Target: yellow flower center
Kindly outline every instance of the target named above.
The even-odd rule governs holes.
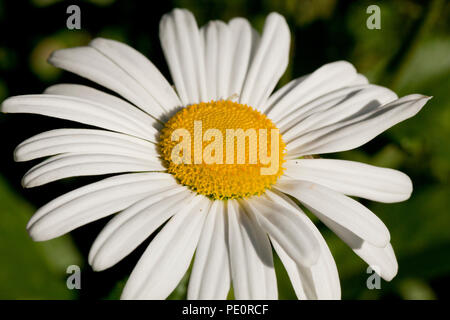
[[[224,199],[248,197],[262,194],[267,189],[271,187],[283,173],[282,163],[284,163],[285,145],[278,130],[271,120],[251,107],[227,100],[221,100],[191,105],[177,112],[165,125],[160,134],[159,145],[161,156],[169,173],[173,174],[180,183],[189,187],[198,193],[217,199]]]

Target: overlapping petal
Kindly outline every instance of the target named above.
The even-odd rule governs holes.
[[[98,153],[112,155],[119,155],[128,156],[144,160],[157,161],[159,155],[155,144],[135,137],[124,134],[102,130],[86,129],[57,129],[41,133],[29,138],[17,146],[15,150],[14,155],[16,161],[27,161],[49,156],[66,153],[77,154],[94,154]]]
[[[230,288],[230,267],[228,251],[227,234],[227,215],[225,201],[214,201],[209,212],[204,225],[197,248],[188,287],[187,296],[188,299],[199,299],[203,300],[216,299],[226,299]]]
[[[95,101],[74,97],[60,95],[46,94],[38,95],[26,95],[10,97],[3,102],[2,107],[2,112],[9,113],[25,113],[38,114],[77,122],[127,134],[151,141],[156,141],[157,131],[154,127],[143,121],[147,116],[138,114],[139,111],[131,106],[128,108],[121,108],[116,105],[103,104]]]
[[[351,231],[363,239],[376,246],[380,247],[384,247],[390,242],[390,235],[388,230],[382,221],[377,216],[364,206],[358,202],[342,194],[323,186],[305,181],[300,181],[284,180],[277,183],[276,188],[296,198],[306,206],[321,219],[323,217],[329,219]]]
[[[188,191],[184,186],[176,185],[164,188],[141,200],[118,214],[110,220],[97,237],[92,246],[89,253],[89,262],[94,270],[98,271],[106,269],[112,266],[129,254],[167,220],[181,209],[193,196],[192,192]]]
[[[178,213],[173,217],[168,222],[152,241],[138,262],[130,276],[122,293],[121,299],[165,299],[173,290],[186,272],[188,268],[197,245],[205,219],[209,211],[211,205],[211,201],[202,195],[198,195],[187,203],[185,208]]]
[[[377,108],[358,113],[354,116],[344,120],[310,131],[293,140],[287,144],[287,158],[291,159],[306,155],[335,152],[349,150],[360,146],[366,143],[384,131],[398,123],[417,114],[430,98],[419,94],[412,94],[385,104]]]
[[[227,205],[229,250],[232,280],[235,299],[277,299],[277,292],[276,279],[273,262],[272,250],[267,235],[258,224],[253,214],[246,212],[236,200],[228,200]]]
[[[298,180],[308,181],[319,184],[344,194],[352,196],[356,196],[380,202],[398,202],[406,200],[410,197],[412,190],[412,183],[409,177],[400,171],[386,168],[382,168],[353,161],[326,159],[299,159],[295,160],[288,160],[284,165],[286,169],[284,173],[286,177]]]
[[[37,241],[42,241],[51,239],[64,234],[76,228],[101,218],[120,211],[160,189],[171,186],[175,186],[176,182],[172,175],[164,173],[132,173],[111,177],[85,186],[65,194],[53,200],[36,211],[28,223],[27,228],[32,238]]]

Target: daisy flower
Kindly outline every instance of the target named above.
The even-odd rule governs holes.
[[[99,38],[92,40],[88,46],[58,50],[48,59],[51,64],[93,81],[115,92],[118,96],[78,84],[61,84],[50,87],[44,93],[11,97],[2,103],[4,113],[32,113],[79,122],[92,127],[84,129],[57,129],[39,134],[21,143],[15,151],[15,161],[24,161],[48,157],[27,172],[22,180],[25,188],[35,187],[68,177],[107,174],[111,176],[60,196],[39,209],[29,221],[27,228],[35,242],[52,239],[93,221],[114,214],[92,245],[89,255],[89,264],[98,271],[112,267],[155,232],[156,234],[129,277],[122,294],[122,299],[165,299],[174,289],[192,264],[187,295],[188,299],[225,299],[232,286],[236,299],[277,299],[277,285],[273,261],[273,249],[282,261],[299,299],[340,299],[341,292],[337,268],[329,248],[318,230],[293,199],[297,200],[343,240],[359,256],[371,266],[376,266],[381,277],[388,281],[396,275],[398,267],[387,228],[375,214],[351,197],[357,197],[389,203],[407,200],[412,192],[412,181],[402,172],[351,161],[324,159],[316,155],[348,150],[361,146],[392,126],[415,115],[430,97],[414,94],[399,98],[390,89],[370,84],[349,62],[341,61],[326,64],[312,73],[294,80],[273,92],[288,63],[290,44],[290,32],[285,19],[275,12],[268,15],[261,35],[244,18],[235,18],[228,22],[212,21],[199,29],[193,15],[188,10],[176,9],[162,17],[159,30],[161,43],[174,85],[170,84],[150,61],[137,51],[120,42]],[[266,143],[279,146],[279,168],[267,176],[260,174],[263,164],[177,163],[170,156],[174,148],[173,134],[178,128],[192,133],[195,121],[202,121],[203,131],[214,128],[224,133],[227,129],[279,129],[279,140],[272,139]],[[210,138],[204,136],[199,150],[206,152]],[[262,135],[258,130],[258,140],[263,142]],[[247,160],[251,155],[247,152],[242,156]],[[257,154],[263,153],[260,144]]]

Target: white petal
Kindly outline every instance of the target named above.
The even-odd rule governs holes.
[[[389,89],[374,85],[370,85],[349,95],[337,103],[326,109],[322,107],[313,109],[316,111],[300,121],[294,119],[281,126],[284,140],[288,145],[293,140],[313,130],[317,130],[324,127],[355,117],[359,114],[374,110],[380,106],[396,99],[397,95]]]
[[[319,257],[319,244],[310,230],[311,225],[309,220],[305,215],[300,215],[295,210],[288,206],[283,206],[280,204],[281,198],[274,193],[267,190],[265,196],[255,197],[249,199],[241,202],[247,211],[252,212],[263,229],[268,233],[270,237],[276,240],[293,260],[298,264],[306,266],[310,266],[315,264]]]
[[[362,74],[360,74],[358,73],[355,79],[351,82],[350,86],[363,85],[368,84],[369,82],[367,78]]]
[[[240,98],[244,84],[244,83],[251,61],[260,38],[258,32],[252,28],[247,20],[242,18],[234,18],[228,23],[232,37],[231,48],[230,52],[232,55],[231,61],[232,65],[230,71],[229,96],[237,95]]]
[[[267,18],[264,26],[263,33],[255,54],[251,62],[250,68],[246,77],[240,100],[239,98],[240,103],[247,104],[257,109],[262,108],[284,72],[288,64],[290,41],[290,33],[289,28],[284,18],[280,15],[276,13],[271,13]]]
[[[390,235],[388,230],[382,221],[372,212],[358,202],[342,194],[325,187],[312,183],[303,181],[283,180],[278,180],[276,188],[296,198],[312,211],[320,219],[324,217],[332,220],[338,224],[348,229],[370,243],[379,247],[384,247],[390,242]]]
[[[218,299],[222,300],[226,299],[230,288],[230,271],[228,251],[226,239],[226,214],[224,201],[214,201],[206,219],[197,248],[188,287],[187,298],[190,299],[214,300]]]
[[[58,95],[39,94],[41,95],[26,95],[11,97],[5,100],[2,105],[2,111],[6,113],[26,113],[39,114],[62,119],[70,120],[111,130],[128,134],[151,141],[156,141],[157,130],[149,126],[145,126],[134,114],[127,111],[112,107],[103,105],[96,102],[78,98]]]
[[[376,201],[389,203],[403,201],[410,197],[412,190],[412,183],[409,177],[400,171],[386,168],[382,168],[352,161],[325,159],[300,159],[298,160],[288,160],[284,165],[286,169],[284,175],[294,179],[308,181],[319,184],[339,192],[347,195],[360,197]]]
[[[192,195],[186,188],[180,185],[176,185],[163,189],[157,193],[143,199],[118,214],[112,218],[97,237],[90,250],[89,255],[89,262],[95,271],[100,271],[106,269],[114,265],[130,253],[148,237],[167,220],[181,209]]]
[[[140,159],[128,156],[101,154],[87,154],[82,155],[76,154],[64,154],[55,156],[45,160],[32,168],[26,173],[22,181],[22,185],[27,188],[35,187],[58,180],[70,177],[108,174],[115,173],[131,172],[154,171],[162,171],[166,170],[160,162]]]
[[[154,104],[158,105],[160,109],[166,112],[171,112],[181,106],[181,102],[172,87],[160,72],[146,57],[136,50],[126,44],[112,40],[100,38],[96,38],[88,44],[93,47],[109,58],[112,61],[126,71],[136,82],[136,84],[141,85],[149,94],[149,105],[151,101],[152,109],[146,110],[150,113],[153,112]],[[151,96],[154,102],[150,97]]]
[[[353,65],[345,61],[337,61],[324,65],[306,77],[295,80],[288,84],[288,89],[281,88],[282,96],[277,91],[270,97],[265,106],[268,111],[267,114],[272,120],[276,122],[286,117],[290,117],[292,113],[307,103],[323,95],[352,84],[355,79],[357,74]]]
[[[287,148],[288,153],[287,158],[292,159],[304,155],[335,152],[349,150],[360,146],[394,125],[417,114],[420,110],[430,98],[417,94],[412,94],[386,104],[374,110],[368,112],[364,112],[357,116],[310,132],[290,142]]]
[[[387,281],[391,281],[397,273],[398,269],[398,264],[391,244],[389,243],[384,247],[377,247],[362,239],[347,229],[326,218],[321,220],[342,239],[345,243],[349,245],[351,249],[375,270],[380,273],[380,276]]]
[[[104,54],[95,48],[94,47],[80,47],[64,49],[53,52],[48,61],[56,67],[64,69],[98,83],[107,88],[118,93],[144,111],[156,118],[160,118],[165,112],[155,101],[149,93],[128,71],[125,67],[116,63],[110,59]]]
[[[203,43],[194,16],[188,10],[182,9],[175,9],[171,12],[163,16],[160,23],[160,31],[159,35],[163,51],[165,56],[180,99],[186,105],[204,101],[208,101],[205,72],[205,64]]]
[[[225,23],[221,21],[211,21],[206,26],[202,27],[200,31],[204,41],[205,51],[205,62],[207,94],[208,100],[219,100],[226,99],[230,96],[229,92],[229,88],[231,69],[233,55],[231,44],[231,31]]]
[[[64,234],[76,228],[111,214],[122,210],[159,189],[176,184],[176,182],[171,174],[156,173],[138,173],[121,175],[108,178],[72,191],[57,198],[40,208],[32,217],[28,223],[27,228],[32,238],[37,241],[42,241],[54,238]]]
[[[24,141],[15,149],[14,153],[15,161],[26,161],[58,154],[62,153],[85,154],[101,153],[104,154],[128,156],[145,160],[155,161],[159,157],[156,144],[124,134],[101,130],[85,129],[56,129],[38,134]]]
[[[284,266],[288,274],[296,294],[299,299],[340,299],[341,295],[340,282],[337,268],[332,255],[325,241],[319,231],[311,221],[306,216],[300,208],[294,202],[281,192],[273,190],[278,196],[277,202],[284,207],[289,207],[294,210],[308,222],[310,230],[319,244],[319,257],[317,263],[310,267],[306,267],[296,263],[289,256],[275,239],[271,237],[272,244]]]
[[[121,113],[125,113],[135,121],[140,127],[145,128],[150,127],[159,130],[161,127],[161,123],[123,99],[96,89],[84,85],[74,84],[57,84],[47,88],[44,92],[44,94],[59,95],[78,98],[101,104],[104,108],[112,111],[113,112],[120,111]]]
[[[293,125],[291,124],[300,123],[315,113],[319,113],[323,111],[331,108],[338,105],[350,97],[354,95],[360,91],[366,88],[370,87],[370,85],[358,85],[360,86],[345,87],[331,92],[323,95],[317,98],[302,105],[301,107],[297,108],[291,112],[289,117],[285,117],[281,119],[276,121],[277,127],[283,132],[289,129]],[[278,95],[278,92],[285,88],[284,87],[276,92],[273,96]],[[280,93],[280,99],[287,93]],[[290,86],[289,82],[285,87]],[[302,81],[299,78],[298,81]]]
[[[341,295],[339,278],[334,260],[325,242],[321,250],[320,258],[317,263],[310,267],[305,267],[297,265],[274,239],[271,239],[272,244],[287,272],[298,299],[303,300],[339,300]]]
[[[277,299],[277,290],[276,279],[273,262],[272,250],[267,236],[258,224],[253,215],[246,213],[236,200],[227,200],[228,229],[228,235],[230,262],[234,293],[236,299]]]
[[[188,268],[197,245],[205,219],[211,205],[211,201],[203,196],[199,195],[186,204],[186,208],[175,215],[169,221],[152,241],[140,259],[130,276],[122,293],[121,299],[165,299],[173,290],[186,272]]]

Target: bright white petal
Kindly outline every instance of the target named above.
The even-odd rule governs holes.
[[[279,89],[282,94],[277,91],[271,96],[265,105],[265,110],[267,110],[267,115],[275,122],[287,117],[291,117],[292,113],[307,103],[321,96],[336,90],[347,86],[353,84],[357,74],[353,65],[345,61],[337,61],[324,65],[309,75],[295,80],[288,84],[286,88]]]
[[[266,19],[261,39],[251,62],[250,68],[246,77],[242,93],[239,99],[240,103],[247,104],[257,109],[262,108],[284,72],[288,64],[290,41],[290,33],[289,28],[283,16],[276,13],[270,13]]]
[[[186,204],[186,208],[178,213],[173,217],[168,222],[152,241],[140,259],[130,276],[122,293],[121,299],[165,299],[175,288],[187,270],[189,266],[200,236],[203,225],[211,204],[211,200],[203,196],[199,195]]]
[[[57,198],[40,208],[32,217],[28,223],[27,228],[32,238],[37,241],[42,241],[51,239],[57,237],[73,230],[83,225],[124,209],[143,198],[160,189],[177,184],[172,175],[164,173],[158,173],[141,173],[127,174],[111,177],[75,190],[61,196]]]
[[[55,156],[45,160],[32,168],[25,174],[21,184],[27,188],[35,187],[58,180],[70,177],[108,174],[130,172],[158,171],[162,171],[166,170],[160,162],[140,159],[128,156],[103,154],[90,154],[86,155],[72,154],[65,154]]]
[[[310,230],[311,225],[308,218],[304,215],[300,215],[293,208],[279,204],[281,198],[274,193],[267,190],[265,196],[255,197],[249,199],[241,202],[247,211],[251,211],[263,229],[267,232],[269,236],[277,241],[294,261],[298,264],[306,266],[310,266],[315,264],[319,257],[319,244]]]
[[[90,42],[89,46],[95,48],[128,73],[135,81],[137,85],[141,85],[148,93],[149,105],[146,106],[146,111],[152,114],[157,110],[156,105],[165,112],[171,112],[182,105],[174,90],[157,68],[143,55],[139,52],[126,44],[112,40],[100,38],[96,38]],[[162,116],[154,114],[158,117]]]
[[[380,273],[380,276],[387,281],[389,281],[393,279],[397,273],[398,269],[398,264],[391,244],[389,243],[384,247],[375,246],[366,241],[365,241],[347,229],[326,218],[321,221],[334,232],[359,256],[369,265],[375,270]]]
[[[231,271],[234,293],[236,299],[277,299],[277,290],[276,279],[273,262],[272,250],[267,236],[261,228],[253,215],[246,213],[236,200],[227,200],[228,231],[228,236]]]
[[[39,94],[41,95],[26,95],[11,97],[5,100],[2,105],[2,111],[6,113],[27,113],[38,114],[63,119],[74,121],[110,130],[124,133],[151,141],[156,141],[157,130],[150,126],[145,126],[139,118],[127,110],[123,110],[88,100],[78,98],[59,95]]]
[[[284,164],[285,170],[284,175],[293,179],[313,182],[347,195],[360,197],[376,201],[390,203],[404,201],[410,197],[412,190],[412,183],[409,177],[400,171],[368,165],[358,162],[341,160],[325,159],[299,159],[297,160],[289,160]]]
[[[203,43],[194,16],[188,10],[182,9],[174,9],[173,11],[163,16],[160,23],[160,29],[159,34],[162,47],[165,56],[179,96],[184,105],[208,101],[205,71],[205,63]]]
[[[430,98],[419,94],[412,94],[386,104],[374,110],[371,110],[337,123],[315,130],[309,132],[294,140],[287,145],[288,159],[292,159],[300,156],[349,150],[360,146],[369,141],[384,131],[396,124],[417,114]]]
[[[384,247],[390,242],[390,235],[388,230],[382,221],[377,216],[364,206],[358,202],[344,195],[333,190],[320,185],[304,181],[284,180],[278,180],[276,188],[296,198],[311,210],[320,220],[323,217],[327,218],[348,229],[363,239],[374,245],[380,247]]]
[[[288,120],[283,124],[278,123],[283,136],[284,141],[288,144],[293,140],[313,130],[317,130],[324,127],[344,121],[353,117],[357,117],[359,114],[368,112],[375,109],[384,104],[396,99],[397,95],[389,89],[374,85],[370,85],[348,95],[336,104],[325,104],[315,108],[313,113],[299,121],[295,118]]]
[[[226,239],[226,214],[224,201],[214,201],[206,219],[197,248],[188,287],[187,298],[192,299],[214,300],[218,299],[222,300],[226,299],[230,288],[230,271],[228,251]]]
[[[230,29],[232,41],[231,45],[232,49],[230,51],[232,55],[231,61],[232,65],[230,70],[229,96],[237,95],[237,98],[241,96],[244,83],[250,64],[256,48],[260,40],[260,36],[257,31],[252,28],[247,20],[242,18],[233,18],[228,24]]]
[[[358,73],[355,79],[351,82],[350,86],[363,85],[368,84],[369,82],[367,78],[362,74],[360,74]]]
[[[229,88],[232,60],[232,46],[231,48],[232,35],[228,26],[223,21],[211,21],[206,26],[202,27],[200,31],[204,41],[205,46],[205,59],[207,94],[208,100],[217,100],[226,99],[230,96],[229,92]]]
[[[97,271],[106,269],[114,265],[130,253],[147,238],[168,219],[179,211],[189,201],[189,197],[194,196],[186,188],[179,185],[175,185],[166,188],[141,200],[118,214],[112,218],[97,237],[90,250],[89,255],[89,262],[93,269]]]
[[[124,134],[101,130],[85,129],[56,129],[38,134],[24,141],[15,149],[14,153],[15,161],[27,161],[39,158],[63,153],[82,154],[92,154],[97,153],[128,156],[145,160],[156,161],[159,157],[156,144]]]
[[[110,59],[104,54],[95,48],[86,46],[87,47],[78,47],[59,50],[53,52],[48,61],[56,67],[61,68],[79,75],[102,85],[103,86],[116,92],[155,118],[160,118],[166,111],[159,106],[151,95],[128,71],[125,67],[116,63]]]
[[[283,132],[294,126],[292,124],[300,123],[312,115],[334,107],[338,105],[350,97],[356,94],[362,90],[370,87],[370,85],[357,85],[359,86],[345,87],[323,95],[311,101],[292,111],[289,117],[285,117],[276,121],[276,125]],[[274,96],[280,94],[280,99],[287,93],[278,93],[284,88],[292,85],[288,84],[274,94]],[[298,79],[298,81],[303,81],[305,80]],[[286,89],[288,93],[290,89]],[[295,80],[291,82],[297,81]]]
[[[296,263],[289,256],[275,239],[271,237],[272,244],[284,266],[288,274],[296,294],[299,299],[340,299],[341,295],[340,282],[337,268],[332,255],[325,241],[319,231],[315,226],[297,205],[285,195],[278,191],[274,191],[278,196],[277,202],[281,205],[296,211],[298,215],[302,216],[309,225],[310,230],[313,234],[319,244],[319,257],[317,263],[310,267],[306,267]]]
[[[140,127],[144,128],[151,127],[159,130],[162,124],[125,100],[115,96],[93,88],[84,85],[74,84],[57,84],[47,88],[44,92],[44,94],[59,95],[78,98],[101,104],[106,109],[111,110],[111,112],[115,112],[120,111],[121,113],[125,113]]]

